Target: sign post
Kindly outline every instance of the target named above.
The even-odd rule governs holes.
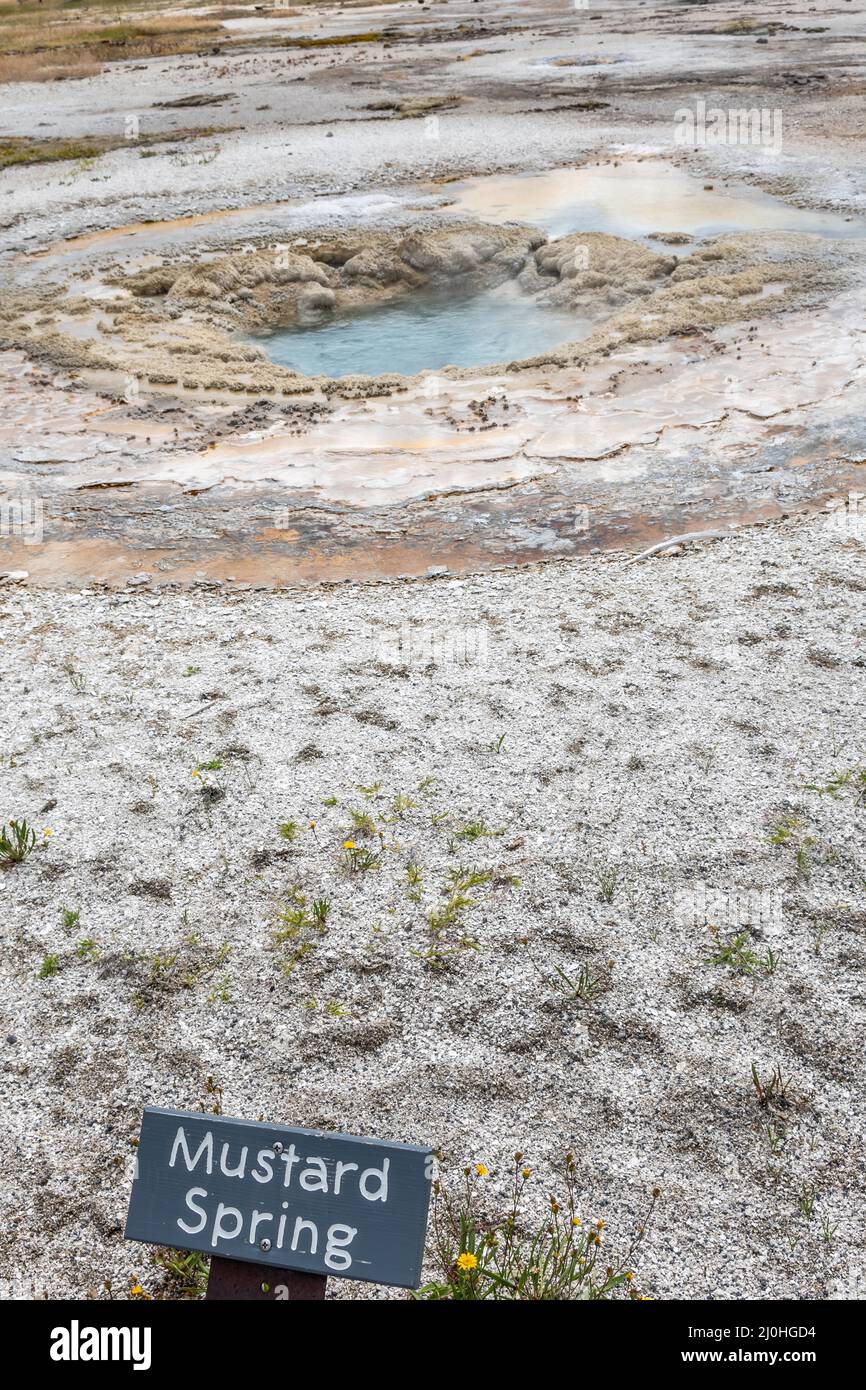
[[[308,1301],[325,1300],[327,1279],[323,1274],[304,1273],[288,1269],[276,1270],[262,1264],[212,1256],[205,1298],[209,1301]]]
[[[207,1299],[308,1300],[324,1298],[327,1275],[411,1288],[419,1286],[434,1160],[431,1148],[335,1133],[148,1107],[144,1113],[125,1236],[130,1239],[196,1250],[212,1256]]]

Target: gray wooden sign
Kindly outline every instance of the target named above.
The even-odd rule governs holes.
[[[433,1165],[432,1151],[425,1147],[202,1114],[147,1107],[144,1114],[125,1234],[127,1238],[272,1266],[408,1287],[419,1286]]]

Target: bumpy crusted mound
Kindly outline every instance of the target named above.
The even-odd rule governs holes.
[[[518,275],[544,240],[543,234],[531,228],[468,224],[402,234],[375,232],[309,243],[305,238],[291,245],[250,249],[187,268],[163,268],[129,277],[124,284],[137,297],[165,296],[173,310],[188,307],[207,308],[247,330],[308,320],[326,312],[371,307],[417,289],[458,279],[467,293]]]
[[[566,305],[599,322],[594,332],[580,342],[562,346],[524,361],[528,367],[585,359],[628,342],[659,342],[668,337],[705,332],[759,313],[777,312],[801,303],[816,289],[828,289],[838,281],[838,268],[820,250],[817,256],[813,238],[792,233],[754,235],[736,233],[715,239],[686,257],[661,256],[633,242],[601,234],[579,234],[550,243],[537,253],[534,265],[521,274],[520,283],[547,303]],[[557,277],[551,288],[550,275]]]
[[[632,241],[602,233],[579,233],[561,238],[544,246],[536,252],[533,266],[520,277],[525,288],[540,292],[545,302],[586,312],[603,305],[607,309],[620,307],[635,298],[654,293],[660,285],[677,267],[677,257],[660,254]],[[551,276],[558,282],[550,285]]]
[[[219,303],[222,298],[253,290],[265,285],[277,286],[315,284],[325,287],[328,283],[328,272],[308,255],[292,253],[287,250],[266,250],[224,257],[200,267],[195,267],[179,274],[168,290],[169,298],[176,301],[205,299]]]

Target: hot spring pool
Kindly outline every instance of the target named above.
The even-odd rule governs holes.
[[[415,294],[405,302],[273,333],[263,343],[271,360],[304,374],[340,377],[354,373],[375,375],[396,372],[408,375],[452,366],[477,366],[525,358],[587,335],[589,322],[575,313],[538,304],[534,298],[508,283],[468,297],[446,292]]]
[[[662,161],[623,160],[618,163],[466,180],[449,188],[450,210],[478,220],[499,223],[514,221],[541,227],[553,238],[579,231],[601,232],[636,239],[658,252],[688,256],[705,237],[726,232],[796,231],[831,237],[863,236],[863,224],[836,214],[795,208],[755,188],[714,186]],[[274,332],[261,340],[271,360],[306,375],[340,377],[355,373],[375,375],[394,372],[412,375],[449,366],[472,367],[527,358],[588,335],[592,325],[578,314],[541,305],[511,282],[472,296],[443,292],[415,294],[401,303]],[[684,232],[691,241],[668,249],[652,234]]]

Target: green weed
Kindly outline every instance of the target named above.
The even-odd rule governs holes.
[[[314,950],[317,942],[327,931],[326,923],[331,904],[325,899],[317,900],[308,911],[307,896],[296,885],[291,891],[289,902],[280,914],[273,938],[274,946],[279,950],[285,948],[282,966],[283,974],[290,975],[305,956]]]
[[[514,1158],[509,1205],[504,1217],[490,1219],[484,1212],[483,1181],[489,1175],[486,1166],[480,1163],[464,1169],[463,1181],[454,1197],[441,1179],[433,1183],[431,1244],[440,1275],[413,1295],[423,1301],[536,1301],[605,1300],[620,1289],[631,1299],[639,1299],[632,1267],[660,1193],[655,1189],[646,1214],[636,1229],[623,1258],[612,1261],[603,1250],[603,1220],[584,1223],[579,1213],[576,1170],[573,1155],[565,1155],[563,1200],[551,1195],[547,1201],[547,1213],[538,1225],[529,1225],[525,1216],[526,1192],[533,1175],[518,1152]]]
[[[600,900],[606,903],[612,903],[620,880],[620,869],[614,865],[605,865],[596,869],[595,878],[598,896]]]
[[[10,820],[9,825],[10,835],[5,826],[0,829],[0,862],[17,863],[21,862],[27,858],[34,848],[36,843],[36,834],[26,821]]]

